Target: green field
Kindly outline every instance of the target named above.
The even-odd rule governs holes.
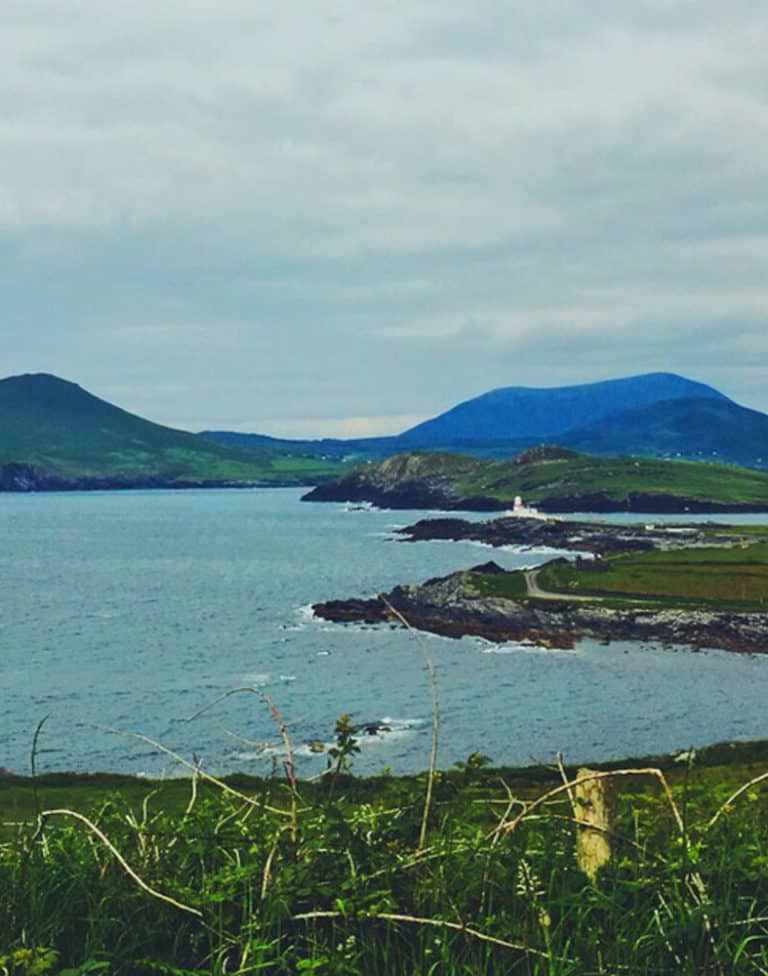
[[[592,562],[581,560],[575,563],[560,558],[545,564],[536,571],[536,582],[544,593],[592,599],[617,608],[630,608],[634,606],[760,612],[768,610],[768,526],[713,526],[707,531],[714,545],[655,551],[633,551],[605,556]],[[492,573],[467,572],[466,583],[479,597],[499,597],[512,600],[530,599],[523,571]]]
[[[152,782],[116,777],[0,777],[0,971],[16,976],[166,974],[315,974],[319,976],[597,976],[604,973],[637,976],[752,976],[768,968],[768,805],[765,790],[768,743],[714,746],[683,765],[663,756],[600,767],[618,793],[616,815],[607,822],[612,856],[591,881],[575,849],[582,810],[563,787],[557,768],[493,769],[476,753],[456,770],[435,773],[427,802],[428,775],[358,779],[343,770],[313,783],[231,778],[219,786],[192,780]]]
[[[646,553],[631,553],[608,557],[601,562],[605,568],[599,571],[562,563],[550,563],[538,573],[538,582],[543,590],[575,595],[615,598],[625,602],[654,603],[685,608],[726,609],[737,611],[765,611],[768,607],[768,543],[760,542],[732,548],[699,548]]]
[[[718,501],[768,504],[768,474],[721,464],[637,458],[601,458],[585,455],[575,455],[567,458],[520,465],[513,461],[487,462],[489,468],[462,474],[456,482],[461,493],[471,494],[480,493],[505,498],[518,493],[528,500],[536,501],[544,497],[576,494],[605,493],[611,499],[624,500],[630,492],[661,493]]]
[[[527,451],[517,457],[505,460],[491,460],[438,452],[406,454],[369,464],[359,470],[374,484],[382,485],[421,481],[448,489],[459,497],[482,496],[510,501],[517,495],[534,504],[544,499],[599,494],[617,502],[625,501],[631,492],[668,495],[723,504],[747,504],[768,506],[768,473],[719,463],[639,458],[596,457],[556,448],[541,447]]]
[[[496,573],[470,572],[465,577],[466,582],[479,597],[499,597],[512,600],[522,600],[527,598],[528,590],[524,573],[520,571],[510,571],[512,572]]]

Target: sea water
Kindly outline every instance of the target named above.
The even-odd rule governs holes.
[[[470,543],[396,541],[392,531],[429,513],[368,510],[349,505],[301,503],[299,489],[0,494],[0,766],[26,773],[34,733],[43,718],[36,760],[40,769],[107,770],[156,775],[182,774],[185,770],[147,738],[210,770],[266,773],[283,762],[283,744],[260,690],[271,697],[287,724],[301,774],[319,773],[328,761],[309,744],[332,741],[335,718],[347,712],[356,723],[378,723],[387,730],[364,738],[353,765],[357,772],[413,772],[427,767],[433,713],[424,650],[435,660],[440,705],[439,764],[446,767],[479,750],[501,765],[549,761],[558,750],[570,761],[596,760],[679,749],[726,739],[766,737],[765,695],[768,684],[768,656],[665,649],[655,645],[582,642],[571,652],[425,635],[419,640],[399,627],[335,625],[313,619],[310,603],[328,598],[372,595],[397,583],[415,582],[491,559],[510,569],[537,564],[552,556],[547,550],[490,549]]]

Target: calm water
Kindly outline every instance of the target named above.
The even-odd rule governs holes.
[[[298,490],[0,495],[0,689],[0,765],[26,772],[33,729],[40,719],[50,715],[40,742],[42,768],[165,773],[178,768],[146,743],[108,733],[103,726],[141,732],[192,758],[202,757],[208,769],[267,772],[272,765],[277,734],[266,708],[253,694],[239,693],[216,703],[229,689],[249,684],[268,691],[289,722],[305,775],[324,768],[324,759],[309,754],[308,740],[329,740],[336,717],[346,710],[358,721],[388,720],[393,732],[364,742],[357,771],[424,769],[429,749],[430,698],[421,649],[409,634],[393,629],[330,626],[310,619],[307,604],[326,597],[371,594],[399,582],[416,581],[492,558],[510,568],[540,562],[548,553],[488,550],[468,543],[393,543],[390,530],[425,513],[351,511],[341,505],[300,504]],[[667,750],[729,738],[768,737],[765,696],[768,685],[768,657],[665,650],[652,646],[583,644],[575,651],[561,652],[428,637],[438,670],[442,714],[440,764],[448,765],[479,749],[501,764],[549,760],[558,749],[574,762]]]

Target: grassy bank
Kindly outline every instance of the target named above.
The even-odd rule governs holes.
[[[768,477],[765,473],[719,463],[663,460],[650,458],[617,457],[601,457],[570,452],[559,458],[537,460],[533,451],[531,462],[522,464],[517,461],[480,461],[456,474],[456,487],[461,495],[483,495],[508,499],[518,494],[534,502],[547,497],[600,494],[617,501],[625,500],[633,492],[678,496],[724,503],[765,504],[768,497]]]
[[[335,497],[364,498],[367,490],[371,500],[384,502],[405,488],[431,491],[459,507],[462,500],[480,497],[510,505],[517,494],[533,504],[578,498],[592,510],[604,510],[607,503],[645,512],[638,501],[629,504],[630,497],[640,493],[648,504],[649,497],[680,499],[680,511],[689,502],[697,501],[726,507],[732,505],[768,506],[768,473],[720,463],[683,461],[636,457],[599,457],[543,445],[506,460],[496,460],[439,452],[413,452],[366,464],[334,483]]]
[[[739,545],[725,544],[718,537],[725,529],[712,526],[711,535],[714,545],[656,551],[632,551],[612,554],[593,561],[580,560],[574,563],[559,559],[547,563],[536,572],[537,582],[542,591],[567,597],[590,598],[618,608],[645,607],[713,610],[739,612],[763,612],[768,606],[768,529],[764,526],[734,527],[743,538]],[[471,572],[467,580],[480,597],[492,596],[524,601],[529,595],[525,575],[521,570],[502,573]]]
[[[659,758],[628,763],[612,778],[618,793],[616,816],[606,831],[613,855],[591,881],[574,852],[582,809],[562,784],[557,768],[491,769],[475,754],[459,769],[436,774],[427,804],[428,776],[356,779],[343,770],[353,755],[353,739],[339,737],[338,772],[314,783],[236,778],[217,785],[201,778],[155,783],[126,778],[55,776],[32,781],[11,777],[0,779],[0,818],[5,824],[0,850],[0,958],[11,973],[312,973],[330,976],[349,974],[558,974],[752,974],[768,971],[768,820],[762,782],[752,782],[768,769],[767,744],[724,746],[702,752],[689,764]]]
[[[591,569],[587,563],[576,566],[560,562],[551,563],[538,573],[539,582],[544,589],[580,596],[590,596],[684,608],[742,611],[764,611],[768,605],[768,543],[759,542],[754,544],[732,548],[702,548],[644,553],[629,553],[608,557]]]

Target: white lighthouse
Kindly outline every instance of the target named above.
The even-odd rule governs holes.
[[[503,513],[507,517],[517,517],[545,519],[549,517],[541,513],[534,507],[525,505],[522,496],[518,495],[514,497],[513,508]]]

